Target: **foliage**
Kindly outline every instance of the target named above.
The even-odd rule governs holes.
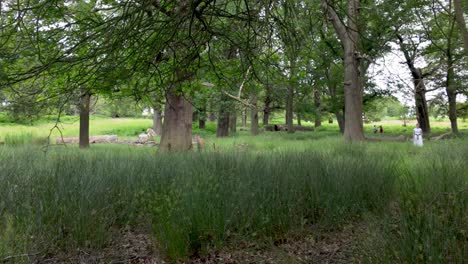
[[[403,118],[407,109],[394,97],[377,97],[369,101],[368,100],[364,106],[365,121],[372,122],[384,120],[386,117],[395,118],[400,119],[398,118]]]

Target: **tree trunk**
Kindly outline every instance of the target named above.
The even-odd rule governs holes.
[[[215,122],[216,121],[216,117],[213,111],[209,113],[209,117],[208,118],[210,122]]]
[[[161,135],[162,129],[162,120],[161,111],[159,107],[160,106],[157,106],[153,107],[153,129],[157,135]]]
[[[228,137],[229,135],[229,122],[230,116],[229,112],[223,104],[221,104],[218,116],[217,131],[217,137]]]
[[[458,130],[457,119],[456,98],[457,94],[457,90],[454,84],[454,79],[455,77],[452,53],[452,41],[451,37],[453,32],[453,28],[454,24],[453,23],[452,29],[449,35],[447,50],[446,54],[447,56],[447,65],[446,86],[446,90],[448,98],[449,108],[449,118],[450,120],[452,133],[457,134],[460,132]]]
[[[357,141],[364,140],[362,117],[362,90],[361,83],[359,80],[359,74],[357,70],[358,65],[354,57],[354,49],[347,49],[345,57],[345,120],[346,120],[345,124],[344,136],[345,140],[350,141]]]
[[[315,90],[314,93],[314,97],[315,115],[315,122],[314,126],[316,127],[320,127],[322,122],[321,111],[321,99],[320,92],[317,90]]]
[[[344,137],[346,141],[361,141],[365,139],[364,136],[362,114],[362,98],[363,90],[359,72],[360,61],[358,49],[359,33],[357,24],[359,20],[359,0],[348,0],[347,13],[347,24],[346,26],[333,8],[333,4],[331,0],[322,0],[322,7],[326,10],[328,17],[332,23],[341,42],[344,52],[344,68],[345,74],[344,82],[345,110]]]
[[[244,108],[242,112],[242,127],[245,127],[243,128],[247,127],[247,108]]]
[[[266,94],[264,102],[263,117],[262,122],[263,120],[263,126],[267,126],[269,123],[269,115],[271,110],[270,107],[271,102],[271,98],[269,92],[270,94],[270,90],[267,86],[266,93]]]
[[[199,110],[198,123],[199,129],[205,129],[206,125],[206,105],[205,105]]]
[[[427,135],[430,134],[430,127],[429,116],[426,97],[426,90],[424,81],[424,77],[420,68],[416,68],[414,64],[416,53],[410,53],[411,48],[408,48],[404,43],[402,36],[396,35],[399,40],[400,48],[403,53],[405,57],[406,63],[411,73],[413,81],[414,86],[415,104],[417,119],[421,129],[422,129],[423,133]]]
[[[428,135],[431,132],[430,125],[428,109],[426,97],[426,90],[422,74],[421,69],[417,68],[416,71],[417,71],[416,75],[420,77],[414,78],[415,75],[413,75],[413,81],[415,88],[415,101],[417,120],[424,134]]]
[[[80,111],[79,138],[79,147],[82,148],[89,148],[89,125],[90,105],[90,101],[91,95],[89,91],[83,88],[82,93],[80,98],[79,107]]]
[[[345,128],[345,120],[343,114],[340,112],[335,112],[335,114],[339,127],[341,133],[344,134]]]
[[[301,121],[301,117],[300,113],[297,113],[297,120],[298,126],[302,126],[301,122],[302,120]]]
[[[199,118],[199,129],[205,129],[206,127],[206,119],[204,118]]]
[[[237,114],[235,110],[233,110],[229,117],[229,127],[230,133],[236,133],[237,131]]]
[[[458,128],[457,120],[456,103],[456,92],[451,88],[449,89],[448,87],[447,92],[449,107],[449,118],[451,123],[451,127],[452,133],[457,134],[459,133]]]
[[[293,103],[294,89],[292,85],[290,84],[288,88],[286,99],[286,117],[285,115],[286,126],[289,134],[290,133],[294,133],[293,114]]]
[[[263,120],[263,126],[265,126],[269,125],[269,110],[264,110],[263,113],[263,117],[262,122]]]
[[[250,96],[250,104],[252,105],[251,110],[251,134],[254,135],[258,135],[259,131],[258,117],[257,100],[257,95],[254,93],[253,92]]]
[[[455,9],[456,20],[461,33],[463,38],[464,47],[465,55],[468,56],[468,32],[464,18],[464,14],[463,9],[464,11],[462,4],[460,0],[453,0]]]
[[[177,95],[172,89],[167,92],[167,98],[166,102],[160,147],[160,151],[185,151],[191,149],[192,145],[192,104],[186,100],[183,94]]]

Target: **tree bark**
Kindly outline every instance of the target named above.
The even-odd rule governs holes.
[[[335,112],[335,114],[339,128],[341,133],[344,134],[345,128],[345,120],[343,114],[344,113],[339,112]]]
[[[452,37],[455,24],[453,20],[447,41],[447,48],[446,52],[447,60],[446,85],[446,90],[448,98],[449,108],[449,118],[450,120],[452,133],[457,134],[459,133],[458,129],[457,118],[456,99],[457,93],[457,89],[454,83],[455,76],[454,69],[454,64],[453,66],[454,61],[452,53]]]
[[[463,38],[464,47],[465,55],[468,56],[468,32],[464,18],[464,14],[463,9],[464,11],[462,4],[460,0],[453,0],[455,9],[456,20],[461,33]]]
[[[259,131],[258,115],[257,100],[257,96],[255,93],[251,93],[250,98],[250,104],[252,105],[250,109],[251,111],[251,134],[254,135],[258,135]]]
[[[315,122],[314,126],[316,127],[320,127],[322,122],[321,109],[321,99],[320,92],[317,90],[315,90],[314,93],[314,97],[315,115]]]
[[[429,115],[426,97],[426,90],[423,77],[422,72],[420,68],[415,68],[415,72],[412,72],[413,77],[413,81],[415,89],[415,102],[417,119],[420,126],[424,134],[428,135],[431,131],[430,126]]]
[[[247,127],[247,110],[245,107],[242,111],[242,127],[245,127],[243,128]]]
[[[262,120],[263,126],[265,126],[269,125],[269,110],[264,110],[263,112],[263,116]]]
[[[301,114],[299,113],[297,113],[297,120],[298,126],[302,126],[301,122],[302,122],[301,118]]]
[[[271,97],[270,95],[271,91],[269,87],[267,87],[266,92],[266,94],[264,102],[263,117],[262,122],[263,120],[263,126],[267,126],[269,123],[269,118],[270,110],[271,112],[270,106],[272,102]]]
[[[459,133],[457,119],[456,99],[456,92],[451,88],[447,88],[447,92],[449,107],[449,118],[451,123],[451,127],[452,133],[457,134]]]
[[[286,125],[288,132],[289,133],[294,133],[293,114],[293,103],[294,89],[292,85],[290,84],[288,88],[286,99],[286,113],[285,117]]]
[[[347,13],[347,25],[344,24],[333,8],[330,0],[322,0],[322,7],[326,10],[328,17],[331,21],[340,40],[344,51],[344,69],[345,73],[344,84],[345,106],[345,121],[344,139],[347,141],[361,141],[365,139],[364,136],[362,114],[362,96],[363,92],[362,83],[360,79],[359,67],[360,63],[358,48],[358,28],[357,23],[359,20],[359,0],[348,0]]]
[[[229,118],[229,127],[230,133],[236,133],[237,131],[237,114],[235,110],[233,110],[230,115]]]
[[[217,131],[217,137],[228,137],[229,135],[229,124],[230,114],[228,110],[226,109],[225,105],[221,104],[220,107],[218,116]]]
[[[164,117],[160,147],[160,151],[166,152],[171,151],[186,151],[192,148],[192,104],[186,100],[183,94],[176,94],[174,90],[170,89],[167,93],[167,96]]]
[[[205,129],[206,125],[206,105],[205,105],[199,110],[198,123],[199,129]]]
[[[79,139],[79,147],[82,148],[89,148],[89,125],[90,105],[90,101],[91,95],[89,91],[85,89],[83,89],[81,95],[79,105],[80,112]]]
[[[154,106],[153,109],[153,129],[157,135],[161,135],[162,131],[162,120],[161,111],[159,106]]]

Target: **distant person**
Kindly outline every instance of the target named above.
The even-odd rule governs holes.
[[[372,130],[375,135],[377,133],[377,129],[376,125],[374,125]]]
[[[413,141],[415,146],[423,147],[423,139],[422,134],[423,136],[422,129],[420,127],[419,123],[417,123],[416,126],[413,131],[414,140]]]
[[[383,128],[381,124],[379,127],[379,133],[382,134],[383,134],[384,130],[383,132]]]

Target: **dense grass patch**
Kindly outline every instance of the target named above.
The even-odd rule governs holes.
[[[407,157],[405,164],[399,165],[405,168],[405,172],[399,177],[396,187],[397,193],[396,199],[383,218],[374,219],[374,229],[368,239],[373,246],[367,247],[370,262],[389,263],[461,263],[468,258],[468,162],[468,147],[466,142],[453,141],[446,144],[434,145],[419,153],[411,153],[411,157]]]
[[[130,151],[125,148],[98,149],[81,152],[70,149],[55,149],[46,156],[38,148],[1,148],[0,228],[1,255],[34,251],[46,252],[67,251],[79,248],[99,248],[105,246],[112,226],[136,225],[143,219],[150,219],[154,234],[170,257],[176,258],[202,252],[208,248],[222,244],[232,233],[247,238],[280,237],[289,231],[311,224],[321,223],[333,226],[365,212],[382,210],[387,204],[392,195],[396,172],[392,163],[385,162],[368,155],[364,147],[358,146],[358,150],[352,150],[369,160],[363,164],[358,156],[328,154],[323,152],[278,153],[262,155],[243,153],[218,153],[166,155],[155,156],[146,150]]]
[[[462,139],[429,142],[422,148],[415,148],[409,142],[344,144],[339,136],[333,136],[326,131],[307,133],[263,133],[257,137],[249,136],[244,132],[223,140],[207,137],[207,151],[169,155],[156,154],[155,149],[105,145],[94,146],[89,150],[81,151],[73,147],[51,147],[46,155],[40,147],[10,143],[0,147],[0,256],[39,252],[43,254],[102,248],[107,245],[114,230],[127,226],[151,228],[154,238],[169,258],[174,259],[201,254],[235,240],[279,241],[291,231],[300,231],[316,226],[338,229],[343,223],[373,219],[364,249],[364,258],[373,262],[387,263],[402,262],[460,262],[467,257],[468,183],[468,144]]]

